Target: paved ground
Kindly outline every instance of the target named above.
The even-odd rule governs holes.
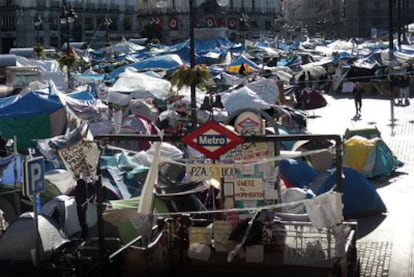
[[[389,147],[397,158],[405,164],[389,178],[371,180],[387,207],[387,214],[358,219],[358,252],[361,259],[361,276],[381,276],[400,277],[414,276],[414,170],[414,100],[411,99],[412,104],[404,106],[394,106],[389,98],[363,98],[362,115],[359,119],[354,119],[355,111],[353,99],[344,95],[336,96],[325,95],[328,102],[328,106],[313,111],[309,111],[308,128],[312,134],[344,134],[346,129],[362,128],[376,126],[379,130],[384,141]]]

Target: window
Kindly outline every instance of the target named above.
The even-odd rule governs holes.
[[[272,27],[271,20],[267,19],[265,21],[265,28],[266,30],[270,30]]]
[[[132,28],[131,21],[129,17],[125,17],[123,23],[125,32],[126,31],[133,31],[131,30]]]

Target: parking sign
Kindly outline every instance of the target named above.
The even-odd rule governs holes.
[[[44,157],[37,157],[29,160],[25,160],[23,164],[24,185],[23,190],[23,194],[29,197],[37,193],[43,192],[45,189],[45,177],[44,179],[45,174]]]

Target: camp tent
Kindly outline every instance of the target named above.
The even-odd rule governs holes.
[[[394,170],[402,165],[402,164],[393,154],[392,152],[386,144],[380,137],[367,138],[357,135],[355,135],[344,141],[344,153],[343,164],[352,168],[369,178],[381,176],[390,176]]]
[[[260,69],[260,66],[255,63],[243,55],[242,55],[229,64],[227,66],[227,71],[230,73],[238,73],[241,66],[244,66],[245,70],[245,72],[250,73]]]
[[[386,207],[376,189],[366,177],[350,167],[345,166],[341,169],[343,170],[342,189],[343,194],[342,198],[343,206],[343,214],[345,218],[357,218],[362,216],[377,215],[386,212]],[[331,169],[322,173],[314,180],[310,186],[313,192],[317,195],[330,191],[337,191],[336,182],[336,169]]]
[[[31,249],[35,249],[35,228],[34,224],[33,213],[24,213],[6,229],[6,231],[0,239],[0,262],[17,263],[32,263]],[[61,231],[56,221],[52,218],[39,214],[38,217],[38,233],[40,244],[40,262],[44,261],[53,254],[53,251],[63,244],[68,241],[67,239]],[[18,266],[14,270],[19,271]]]
[[[343,204],[343,215],[347,218],[378,214],[386,211],[385,205],[377,192],[375,187],[371,184],[367,178],[352,168],[344,166],[342,169],[344,177],[342,180],[342,190],[343,194],[342,198]],[[336,182],[336,168],[331,168],[319,173],[303,161],[294,159],[283,159],[280,164],[280,175],[291,185],[298,188],[309,189],[317,196],[328,191],[337,191]]]
[[[327,104],[327,102],[323,95],[318,91],[310,88],[305,88],[300,91],[295,97],[296,97],[297,104],[297,108],[305,110],[315,109],[325,107]]]

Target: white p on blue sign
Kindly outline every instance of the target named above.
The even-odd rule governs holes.
[[[23,172],[25,181],[24,184],[23,194],[27,196],[31,196],[38,193],[45,191],[45,174],[44,157],[39,157],[28,160],[24,161],[24,168]]]

